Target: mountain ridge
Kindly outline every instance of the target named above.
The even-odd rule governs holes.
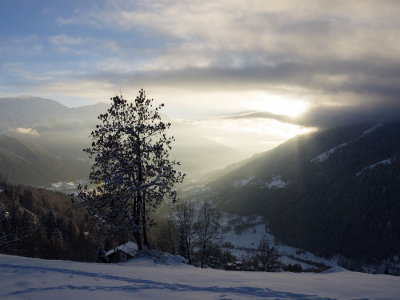
[[[107,103],[100,102],[96,104],[78,107],[68,108],[53,100],[27,96],[0,98],[0,134],[12,137],[22,142],[27,142],[39,146],[54,156],[59,157],[76,165],[76,160],[83,161],[89,164],[87,155],[81,150],[90,146],[90,134],[98,122],[98,115],[105,113],[108,107]],[[236,150],[218,143],[200,134],[193,135],[187,128],[191,125],[177,122],[172,126],[170,134],[177,138],[170,155],[181,162],[181,171],[195,176],[218,166],[223,166],[226,162],[234,160],[241,155]],[[83,178],[81,173],[74,175],[71,181]],[[68,163],[65,168],[70,169]],[[169,117],[163,116],[167,121]]]
[[[321,255],[330,256],[338,254],[355,259],[366,260],[382,259],[400,253],[400,242],[397,238],[400,234],[400,198],[400,121],[383,123],[378,126],[374,123],[364,123],[341,127],[295,137],[273,149],[258,155],[246,163],[206,184],[206,189],[201,190],[204,195],[196,194],[200,198],[206,198],[212,200],[223,210],[236,214],[260,214],[264,216],[272,233],[287,244],[308,250]]]
[[[12,137],[0,135],[0,175],[4,177],[12,183],[34,185],[38,186],[47,185],[50,183],[62,180],[69,180],[74,179],[75,173],[82,176],[87,173],[88,166],[82,162],[73,162],[58,158],[41,147],[25,141],[18,140]]]

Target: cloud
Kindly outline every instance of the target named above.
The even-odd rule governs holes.
[[[60,34],[58,35],[54,35],[49,38],[49,42],[54,45],[60,46],[71,45],[75,46],[78,45],[82,45],[83,43],[83,39],[79,37],[74,37],[68,36],[64,34]]]
[[[396,83],[399,76],[399,55],[400,39],[398,35],[400,6],[394,1],[384,1],[384,5],[373,1],[354,2],[340,1],[333,4],[317,1],[294,2],[290,1],[272,1],[267,4],[263,1],[231,1],[206,2],[202,1],[112,1],[103,9],[87,11],[78,11],[64,24],[85,23],[105,27],[111,27],[127,31],[139,31],[150,38],[164,37],[169,39],[167,44],[146,62],[141,69],[134,71],[141,76],[147,75],[136,71],[154,71],[148,75],[156,80],[162,77],[170,79],[187,76],[200,83],[231,81],[234,86],[238,80],[247,83],[255,81],[278,84],[284,83],[331,92],[340,91],[350,91],[382,94],[382,90],[387,90],[382,83],[382,75],[395,74],[389,88]],[[394,88],[390,93],[398,93]]]
[[[350,3],[346,1],[337,1],[334,5],[315,1],[303,1],[298,3],[291,1],[271,1],[267,4],[263,1],[236,1],[235,0],[211,2],[197,1],[140,1],[114,2],[102,10],[76,11],[66,24],[85,23],[105,27],[111,27],[123,30],[136,30],[157,38],[164,36],[177,39],[171,41],[180,47],[199,47],[205,50],[222,50],[239,54],[267,52],[274,62],[276,54],[278,58],[323,58],[333,56],[347,58],[361,57],[360,55],[393,53],[399,44],[396,25],[400,24],[397,18],[399,9],[395,2],[386,1],[385,5],[371,1],[364,1],[360,3]],[[135,3],[129,5],[121,3]]]
[[[49,44],[53,46],[59,53],[64,54],[69,54],[85,56],[95,56],[101,54],[108,54],[110,53],[115,54],[120,52],[120,48],[117,43],[111,40],[104,38],[96,38],[92,36],[74,36],[63,34],[59,34],[57,35],[53,35],[48,38]]]
[[[171,132],[176,138],[177,144],[180,146],[190,147],[198,141],[193,141],[193,137],[199,137],[198,151],[204,151],[201,145],[204,138],[224,146],[232,148],[239,152],[236,160],[244,159],[255,153],[267,150],[275,147],[286,140],[298,134],[310,131],[310,129],[305,129],[300,126],[262,118],[258,119],[242,119],[212,118],[200,120],[195,121],[191,120],[172,120],[172,125]]]
[[[237,114],[229,116],[224,116],[220,118],[223,119],[237,120],[244,119],[269,119],[276,120],[281,122],[293,124],[297,124],[299,123],[296,119],[296,118],[284,115],[281,115],[268,112],[247,112],[249,113]]]
[[[99,5],[76,9],[71,15],[56,18],[61,33],[50,37],[47,42],[62,55],[73,54],[84,57],[78,61],[71,60],[65,67],[74,66],[69,74],[55,77],[45,84],[32,82],[33,90],[49,93],[66,93],[71,97],[80,95],[107,98],[119,88],[134,90],[141,87],[157,91],[158,95],[171,99],[178,111],[184,106],[188,115],[190,110],[205,113],[225,115],[232,112],[242,119],[268,118],[305,126],[336,126],[342,122],[361,121],[370,118],[390,119],[399,113],[400,86],[400,37],[398,33],[400,6],[397,1],[337,1],[333,2],[312,0],[302,1],[221,0],[212,2],[167,0],[147,1],[101,1]],[[264,111],[255,111],[244,105],[253,91],[278,94],[293,99],[297,97],[309,103],[308,110],[298,118],[290,118]],[[95,35],[86,37],[62,32],[69,25],[68,32],[73,32],[73,28],[83,28],[89,32],[85,26],[91,26],[96,34],[107,32],[115,33],[115,37]],[[50,70],[37,73],[38,78],[48,78]],[[254,113],[242,116],[244,110]]]
[[[308,128],[328,128],[335,127],[339,125],[347,125],[357,123],[374,121],[379,122],[398,120],[400,115],[400,102],[398,98],[393,100],[371,101],[366,100],[357,104],[351,105],[327,105],[329,104],[315,106],[305,113],[297,117],[293,117],[265,112],[252,112],[235,114],[227,117],[222,117],[223,119],[240,120],[251,120],[268,119],[275,120],[286,123],[299,125]]]
[[[42,54],[44,48],[40,40],[37,35],[29,35],[25,37],[19,38],[2,39],[0,43],[0,55],[4,57],[11,56],[9,57],[24,56],[37,56]]]
[[[30,128],[24,128],[18,127],[20,128],[11,129],[9,130],[20,134],[28,135],[39,136],[39,134],[36,129]]]
[[[302,116],[297,120],[298,124],[305,126],[314,126],[322,128],[326,128],[335,127],[339,125],[345,125],[357,123],[373,121],[377,122],[392,121],[399,120],[400,112],[400,103],[399,99],[389,100],[373,101],[369,101],[367,100],[358,104],[350,106],[331,106],[327,105],[317,106]]]

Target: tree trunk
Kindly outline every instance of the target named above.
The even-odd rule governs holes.
[[[136,216],[135,221],[135,227],[134,234],[133,232],[138,248],[138,250],[141,251],[143,250],[140,232],[140,218],[139,220],[140,214],[140,209],[139,205],[140,193],[137,194],[137,198],[135,201],[135,205],[134,210],[135,208],[135,213],[134,215]]]
[[[204,241],[201,255],[201,268],[204,268],[205,250],[206,246],[205,242]]]
[[[134,235],[138,248],[138,250],[141,251],[143,250],[142,242],[141,240],[140,231],[136,231],[135,233],[134,231]]]
[[[140,220],[142,229],[143,245],[146,249],[148,247],[147,230],[146,214],[145,201],[145,193],[143,193],[143,197],[139,191],[138,196],[138,202],[140,205],[140,213],[141,217]],[[139,172],[140,182],[142,182],[141,169],[140,167]]]
[[[147,231],[146,213],[146,209],[145,205],[146,205],[145,195],[145,191],[143,191],[143,195],[142,196],[142,192],[139,188],[138,197],[138,202],[140,206],[141,212],[141,224],[142,228],[143,244],[146,250],[148,248]],[[138,182],[140,187],[142,186],[143,182],[143,173],[142,166],[141,162],[139,162],[138,175]],[[140,161],[142,157],[141,149],[140,151],[141,144],[139,138],[138,145],[138,157]]]
[[[147,230],[146,226],[145,213],[145,207],[143,210],[144,217],[142,221],[142,227],[143,243],[146,250],[148,247]]]
[[[186,244],[187,256],[189,264],[191,264],[192,260],[191,261],[190,247],[190,243],[186,238]]]

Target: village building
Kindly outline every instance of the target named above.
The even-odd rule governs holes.
[[[138,248],[136,243],[132,242],[128,242],[124,244],[107,251],[105,255],[108,262],[113,262],[111,263],[120,262],[124,262],[128,260],[137,255],[138,251]]]

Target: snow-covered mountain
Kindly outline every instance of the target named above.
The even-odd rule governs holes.
[[[193,188],[187,188],[186,195],[192,198],[210,199],[216,202],[222,210],[241,215],[263,215],[272,233],[286,244],[309,250],[318,254],[328,256],[338,254],[361,261],[372,261],[384,259],[400,253],[400,184],[400,122],[382,123],[383,124],[366,123],[331,129],[326,131],[296,137],[267,152],[259,154],[235,166],[227,171],[221,171],[219,178],[214,172],[212,181]]]
[[[317,274],[305,273],[295,273],[239,272],[210,269],[201,269],[183,264],[179,258],[166,255],[160,262],[154,262],[150,257],[145,257],[134,259],[125,263],[114,264],[84,263],[65,261],[56,261],[0,255],[0,276],[1,282],[0,299],[7,299],[98,299],[253,299],[397,299],[400,294],[400,277],[385,275],[375,275],[352,272],[339,268],[333,268],[329,272]]]

